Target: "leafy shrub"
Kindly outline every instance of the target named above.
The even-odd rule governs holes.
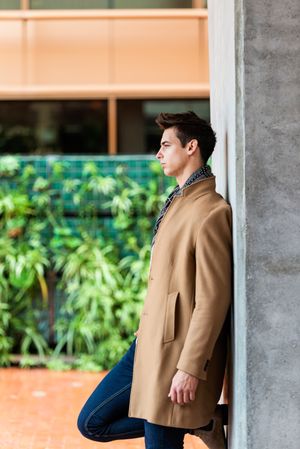
[[[38,176],[33,165],[27,164],[22,170],[18,157],[7,156],[0,159],[0,365],[7,366],[11,364],[11,354],[17,352],[23,354],[23,367],[34,364],[31,354],[39,354],[41,363],[49,367],[65,369],[70,366],[80,369],[108,369],[118,361],[130,343],[137,328],[140,310],[146,292],[152,233],[154,221],[172,185],[165,190],[163,176],[157,161],[149,162],[152,178],[147,184],[141,185],[127,176],[125,165],[117,165],[114,176],[102,176],[94,162],[89,162],[84,165],[81,179],[66,179],[68,163],[53,161],[48,179]],[[44,322],[53,299],[49,293],[49,273],[57,277],[56,295],[63,298],[54,325],[55,339],[52,345]],[[73,212],[78,218],[74,224],[66,219],[65,196],[71,198]],[[62,354],[73,356],[73,361],[68,366],[58,358]],[[103,215],[113,218],[110,226],[105,226]],[[45,356],[51,356],[49,361],[45,363]]]

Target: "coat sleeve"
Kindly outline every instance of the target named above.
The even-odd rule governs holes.
[[[185,342],[177,365],[178,369],[195,376],[203,380],[207,380],[207,369],[215,344],[223,326],[231,300],[232,268],[232,243],[231,220],[231,207],[226,203],[209,214],[202,224],[196,237],[195,252],[195,304]]]

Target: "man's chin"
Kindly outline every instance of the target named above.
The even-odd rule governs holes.
[[[173,176],[173,175],[171,171],[171,170],[164,166],[163,165],[163,170],[165,175],[168,176]]]

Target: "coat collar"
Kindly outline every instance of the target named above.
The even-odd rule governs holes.
[[[182,196],[192,198],[196,198],[211,191],[215,191],[216,184],[215,181],[215,176],[213,175],[208,178],[200,179],[192,184],[182,188],[177,194],[178,196]]]

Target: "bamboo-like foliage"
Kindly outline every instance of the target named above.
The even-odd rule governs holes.
[[[103,176],[93,161],[85,163],[81,179],[68,179],[68,162],[53,162],[48,179],[37,175],[33,165],[28,164],[21,170],[18,157],[4,156],[0,161],[0,365],[10,365],[12,353],[22,353],[24,366],[32,364],[30,354],[40,354],[40,362],[46,354],[52,357],[48,367],[64,369],[59,355],[64,354],[74,356],[71,366],[81,369],[106,369],[111,367],[122,355],[132,340],[146,291],[153,224],[161,206],[172,185],[165,190],[161,169],[155,161],[148,165],[153,177],[146,185],[140,185],[126,174],[126,165],[118,164],[114,176]],[[56,341],[50,346],[45,321],[49,306],[49,273],[55,273],[57,281],[56,286],[57,307],[54,328]],[[66,216],[65,199],[68,195],[77,221],[71,223]],[[109,225],[105,225],[105,219],[101,215],[111,216]]]

